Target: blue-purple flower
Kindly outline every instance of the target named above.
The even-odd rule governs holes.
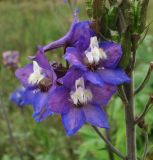
[[[73,67],[72,67],[62,79],[61,81],[63,85],[58,87],[50,93],[50,95],[48,101],[48,105],[51,111],[57,113],[61,114],[62,118],[62,121],[68,135],[70,135],[74,134],[82,127],[85,122],[89,123],[92,125],[103,128],[109,128],[106,114],[103,108],[108,102],[112,96],[116,91],[116,87],[111,85],[105,84],[104,85],[100,87],[89,82],[90,81],[85,81],[83,77],[82,78],[82,73],[77,69]]]
[[[99,43],[96,36],[90,38],[90,43],[87,49],[81,52],[76,48],[74,47],[69,47],[66,49],[66,53],[64,57],[71,65],[76,67],[83,71],[83,74],[84,78],[95,84],[102,86],[105,82],[106,83],[113,85],[117,85],[121,84],[125,82],[129,82],[130,80],[124,72],[123,70],[118,67],[118,64],[121,58],[122,54],[122,49],[120,44],[117,44],[113,42],[103,42]]]
[[[117,86],[126,82],[129,82],[130,80],[123,70],[118,65],[122,55],[122,50],[121,45],[113,42],[102,42],[98,41],[96,34],[92,28],[92,21],[85,21],[79,22],[76,14],[75,13],[73,22],[70,29],[66,35],[58,40],[51,43],[43,47],[39,47],[36,56],[31,57],[32,62],[24,67],[17,70],[16,75],[26,90],[24,99],[34,107],[34,117],[37,121],[41,121],[54,113],[60,114],[67,134],[72,135],[76,133],[86,122],[94,126],[105,128],[109,128],[106,114],[104,110],[105,106],[107,105],[113,94],[115,94]],[[65,67],[58,65],[58,63],[50,64],[49,63],[45,54],[46,51],[58,48],[60,47],[64,47],[64,58],[70,64]],[[28,92],[30,96],[26,96]]]
[[[17,70],[16,73],[17,78],[19,79],[21,83],[26,89],[29,94],[33,94],[33,96],[29,97],[31,99],[28,101],[31,101],[34,108],[34,113],[33,117],[37,120],[35,121],[41,121],[53,113],[48,110],[47,102],[49,93],[56,87],[56,78],[57,80],[56,74],[55,74],[53,69],[49,63],[42,49],[43,48],[39,48],[37,53],[35,57],[33,57],[32,63],[29,64],[24,67]]]

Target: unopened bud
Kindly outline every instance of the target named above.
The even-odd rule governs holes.
[[[142,118],[137,124],[139,127],[146,130],[148,126],[146,124],[144,118]],[[136,122],[138,118],[139,117],[136,117]]]
[[[2,54],[3,58],[3,62],[5,66],[11,69],[16,69],[18,67],[19,63],[19,54],[20,56],[19,52],[15,51],[7,51]]]
[[[140,34],[136,33],[133,33],[131,37],[132,43],[137,43],[140,39]]]
[[[153,61],[151,61],[150,64],[150,68],[153,69]]]
[[[151,96],[150,96],[149,100],[151,105],[153,102],[153,95]]]

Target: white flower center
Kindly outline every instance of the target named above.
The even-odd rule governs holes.
[[[90,40],[90,47],[91,51],[86,50],[85,52],[86,58],[85,62],[86,61],[90,64],[98,64],[99,60],[101,59],[105,59],[107,58],[106,54],[103,49],[100,48],[98,42],[96,35],[95,37],[91,37]]]
[[[80,78],[79,79],[75,81],[75,91],[71,91],[70,96],[72,100],[75,105],[81,104],[85,104],[90,101],[92,100],[92,94],[90,90],[89,89],[85,89],[84,83],[84,79],[82,77]]]
[[[38,84],[40,81],[41,80],[45,77],[44,76],[42,73],[42,69],[35,60],[34,62],[33,60],[33,73],[31,73],[28,79],[29,84],[35,85],[33,84]]]

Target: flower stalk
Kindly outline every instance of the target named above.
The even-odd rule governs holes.
[[[140,160],[146,160],[148,149],[148,134],[146,130],[143,130],[144,137],[145,139],[144,152],[142,156],[142,159]]]
[[[11,127],[10,120],[9,120],[7,112],[5,108],[2,103],[2,101],[0,101],[0,108],[3,114],[3,116],[6,122],[8,133],[10,140],[10,142],[14,147],[18,155],[20,160],[23,160],[23,155],[20,149],[19,150],[19,146],[17,144],[13,135],[13,132]]]
[[[135,124],[139,124],[142,120],[143,122],[143,120],[145,116],[151,108],[153,104],[153,96],[150,96],[146,105],[143,112],[142,112],[138,118],[136,118],[135,123]]]
[[[133,73],[130,73],[131,82],[130,84],[126,84],[124,87],[126,95],[128,100],[128,104],[126,105],[125,106],[125,116],[126,132],[126,142],[127,148],[126,146],[127,150],[127,159],[130,160],[136,160],[136,133],[134,119],[135,108],[134,101],[134,82]]]
[[[114,160],[114,155],[112,151],[111,151],[109,147],[107,147],[108,152],[109,160]],[[109,130],[106,130],[106,137],[111,143],[111,139]]]
[[[126,160],[125,156],[117,149],[113,146],[107,138],[99,131],[97,127],[93,126],[92,126],[95,131],[99,136],[106,144],[109,149],[119,157],[123,160]]]
[[[153,67],[153,62],[150,62],[149,68],[147,73],[144,79],[140,85],[136,88],[134,94],[136,95],[137,94],[144,89],[145,86],[150,79]]]

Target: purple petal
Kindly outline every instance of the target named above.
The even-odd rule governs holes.
[[[71,40],[71,44],[75,47],[76,47],[78,51],[83,52],[89,47],[90,42],[90,38],[95,35],[95,33],[93,29],[91,27],[91,21],[82,21],[84,22],[80,22],[75,25],[72,36]]]
[[[46,104],[50,107],[48,108],[53,112],[58,113],[62,114],[60,113],[64,113],[68,112],[69,108],[70,110],[70,105],[71,105],[69,101],[70,97],[70,92],[69,94],[68,90],[63,87],[57,87],[56,89],[49,93],[48,104]]]
[[[43,47],[43,50],[46,52],[50,50],[56,49],[57,48],[64,47],[69,39],[69,34],[66,34],[65,36],[55,41],[50,43],[47,45]]]
[[[71,108],[68,113],[64,114],[62,114],[62,121],[67,134],[68,135],[70,136],[71,135],[75,134],[83,125],[85,121],[85,118],[82,110],[74,107],[75,108]]]
[[[93,97],[93,103],[101,105],[106,105],[112,96],[116,91],[116,87],[111,85],[103,84],[103,86],[93,85],[95,84],[90,83],[86,86],[91,90]]]
[[[32,91],[35,92],[35,95],[33,104],[34,108],[34,112],[39,113],[37,112],[41,112],[42,108],[45,107],[46,103],[47,105],[48,93],[49,92],[40,92],[39,90],[37,91]]]
[[[122,49],[121,45],[116,43],[110,42],[102,42],[101,44],[100,42],[100,47],[104,50],[107,56],[107,59],[102,62],[102,65],[107,68],[115,68],[118,64],[121,58],[122,54]]]
[[[92,105],[86,105],[88,106],[84,106],[83,109],[85,115],[86,121],[87,122],[94,126],[95,126],[108,129],[109,127],[106,114],[100,106]]]
[[[74,17],[74,19],[70,28],[70,29],[66,35],[59,39],[53,42],[52,42],[49,44],[43,47],[44,52],[49,51],[47,50],[52,50],[57,48],[66,46],[71,40],[70,40],[72,36],[75,25],[76,23],[77,25],[78,19],[77,17]]]
[[[70,64],[78,67],[79,68],[80,68],[84,70],[86,70],[86,67],[83,63],[83,58],[80,52],[77,51],[76,48],[72,47],[68,47],[66,50],[66,55],[65,53],[64,57]]]
[[[77,17],[75,17],[72,24],[70,29],[66,35],[60,39],[49,44],[43,47],[43,49],[46,53],[46,51],[61,47],[76,47],[79,51],[83,52],[84,51],[89,47],[90,41],[90,37],[94,36],[95,34],[95,33],[91,27],[91,23],[90,21],[86,21],[78,22],[78,21]]]
[[[114,85],[118,85],[122,84],[126,82],[129,83],[130,81],[129,77],[128,77],[122,69],[119,68],[117,69],[112,70],[114,69],[103,69],[99,70],[99,75],[100,75],[104,82]]]
[[[34,112],[33,117],[34,118],[36,122],[42,122],[43,121],[50,116],[53,115],[53,112],[50,111],[47,106],[44,106],[40,112]]]
[[[37,60],[37,62],[41,68],[46,69],[50,69],[51,67],[51,66],[48,61],[46,55],[45,57],[45,52],[44,52],[42,47],[38,47],[38,50],[34,59],[36,62]]]
[[[70,89],[75,85],[75,81],[81,77],[82,76],[82,72],[76,68],[75,67],[71,67],[67,72],[65,76],[61,79],[61,81],[65,87]]]
[[[27,90],[23,87],[19,87],[21,88],[17,88],[10,96],[10,100],[16,104],[17,106],[21,107],[32,104],[32,102],[33,98],[32,100],[33,95],[32,92]]]
[[[42,47],[38,47],[38,50],[35,57],[34,56],[33,60],[37,61],[37,62],[42,69],[43,67],[44,74],[45,72],[47,76],[53,80],[53,83],[57,78],[57,77],[54,71],[47,58],[45,55],[44,51]]]
[[[48,96],[48,92],[45,92],[35,91],[34,95],[35,93],[35,95],[33,99],[34,99],[33,102],[34,111],[33,118],[38,122],[42,121],[47,118],[47,117],[52,115],[54,113],[52,113],[47,105]]]
[[[94,84],[102,86],[104,83],[103,81],[97,72],[88,71],[87,70],[84,74],[85,79],[89,81]]]
[[[17,78],[19,79],[23,86],[28,87],[29,86],[28,79],[30,75],[33,71],[33,65],[31,64],[26,65],[25,67],[17,69],[15,73]]]
[[[32,105],[33,103],[34,98],[35,94],[34,94],[33,90],[29,89],[25,89],[25,90],[23,94],[23,103],[25,104]]]

